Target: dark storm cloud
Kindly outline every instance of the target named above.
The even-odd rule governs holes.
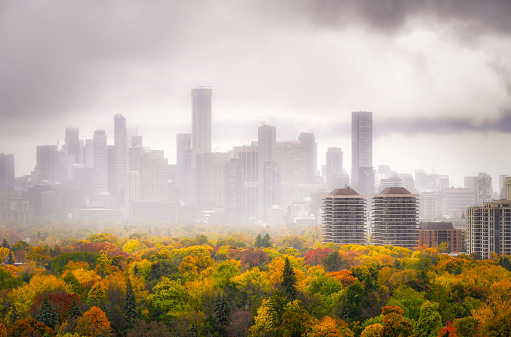
[[[284,16],[290,13],[298,14],[302,17],[310,20],[315,25],[330,27],[337,27],[352,23],[354,18],[362,20],[364,25],[383,32],[391,32],[399,28],[410,19],[416,17],[423,17],[430,18],[441,24],[459,24],[459,29],[468,29],[478,32],[490,32],[509,33],[511,29],[511,3],[507,0],[394,0],[383,1],[379,0],[287,0],[289,1],[263,2],[267,7],[274,8],[278,6],[280,14]]]
[[[511,133],[511,110],[507,109],[503,109],[499,117],[493,120],[486,120],[482,122],[477,122],[471,119],[465,118],[444,118],[432,119],[424,118],[406,119],[402,118],[384,119],[378,119],[374,124],[374,133],[376,137],[380,137],[395,133],[409,135],[429,134],[433,135],[444,134],[457,134],[466,132],[487,133],[495,132],[504,133]]]

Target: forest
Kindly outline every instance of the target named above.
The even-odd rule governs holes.
[[[4,261],[0,269],[0,336],[164,336],[359,336],[363,337],[392,336],[443,337],[509,336],[511,329],[511,258],[494,255],[489,261],[468,255],[450,256],[443,247],[416,246],[413,250],[391,246],[321,244],[318,227],[272,229],[263,227],[245,228],[162,227],[149,229],[118,224],[102,228],[92,226],[72,227],[67,224],[39,224],[38,229],[1,226],[0,258]]]

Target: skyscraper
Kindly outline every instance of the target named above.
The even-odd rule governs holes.
[[[74,128],[68,127],[70,128],[66,128],[65,144],[66,150],[66,154],[74,156],[74,162],[76,163],[80,163],[81,161],[81,150],[79,138],[79,130],[78,128]]]
[[[298,139],[305,147],[306,155],[306,165],[307,183],[313,183],[316,175],[317,169],[317,142],[316,144],[314,133],[301,132]]]
[[[96,130],[93,137],[93,191],[95,195],[100,193],[102,191],[108,191],[108,157],[107,136],[104,130]]]
[[[192,137],[191,141],[192,149],[193,156],[211,152],[212,130],[212,88],[208,87],[200,87],[191,90],[192,97]]]
[[[187,133],[176,134],[176,184],[178,188],[180,201],[187,205],[192,204],[193,197],[192,188],[192,163],[191,140],[191,134]]]
[[[374,175],[372,175],[373,182],[371,183],[371,175],[369,171],[372,170],[373,165],[372,160],[372,141],[373,137],[372,126],[372,112],[359,111],[361,112],[352,112],[352,129],[351,133],[352,139],[352,184],[358,191],[362,195],[366,194],[367,195],[374,191]],[[364,191],[359,188],[363,185],[365,187]]]
[[[269,207],[277,202],[278,194],[278,168],[275,162],[276,142],[276,127],[269,125],[263,125],[258,128],[258,209],[259,219],[264,220],[266,219],[266,211]]]
[[[341,148],[333,147],[329,147],[326,153],[326,168],[325,166],[326,184],[328,185],[328,189],[332,191],[338,188],[343,188],[345,184],[350,184],[347,175],[348,174],[344,174],[343,161],[343,152]]]
[[[192,160],[193,181],[192,182],[193,195],[194,203],[197,204],[201,192],[200,188],[202,185],[201,178],[203,175],[202,171],[203,163],[202,164],[203,155],[211,152],[212,130],[212,88],[208,87],[193,88],[191,92],[192,100],[192,131],[191,138]]]
[[[15,181],[15,173],[14,154],[6,154],[0,153],[0,190],[10,190],[14,189]]]
[[[126,174],[128,170],[128,141],[126,129],[126,119],[120,114],[114,115],[114,183],[112,184],[113,188],[112,194],[121,200],[122,194],[124,189],[125,181]]]

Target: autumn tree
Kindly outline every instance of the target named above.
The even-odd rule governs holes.
[[[91,337],[110,335],[111,331],[110,323],[104,311],[97,307],[93,306],[79,318],[77,322],[77,326],[75,332],[79,334],[79,335]]]
[[[331,253],[326,256],[323,260],[323,265],[325,269],[325,271],[329,272],[333,272],[338,271],[343,268],[342,267],[342,260],[339,254],[340,253],[336,251],[332,251]]]
[[[24,319],[18,320],[13,323],[8,330],[9,336],[14,337],[28,337],[26,336],[34,337],[53,336],[53,332],[51,328],[40,322],[32,318],[27,318],[29,319]]]
[[[155,321],[146,322],[142,320],[138,321],[134,328],[125,336],[128,337],[170,337],[174,336],[169,332],[168,328],[163,322]]]
[[[439,330],[442,324],[441,316],[438,312],[439,304],[434,302],[426,301],[422,305],[420,309],[420,316],[415,327],[418,332],[424,337],[436,337]]]
[[[279,332],[284,336],[295,337],[299,337],[304,336],[306,332],[310,327],[313,322],[313,317],[302,307],[300,305],[298,300],[290,302],[286,305],[285,312],[282,317],[282,322],[279,328]]]
[[[36,320],[48,326],[53,329],[59,322],[58,316],[53,306],[50,302],[46,296],[43,301],[39,311],[36,317]]]
[[[416,336],[413,327],[412,323],[407,320],[403,316],[404,311],[400,308],[396,306],[385,306],[382,311],[382,315],[384,315],[383,321],[382,336],[389,337],[402,337],[406,336],[409,337]]]

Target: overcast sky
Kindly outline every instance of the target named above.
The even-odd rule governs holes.
[[[29,174],[35,166],[35,145],[63,144],[66,127],[80,127],[80,139],[91,138],[95,129],[105,129],[113,143],[113,116],[119,112],[126,117],[128,126],[137,126],[145,144],[163,150],[171,163],[175,163],[175,134],[191,131],[190,88],[202,85],[213,86],[213,147],[220,152],[257,138],[257,128],[263,120],[276,126],[278,140],[296,139],[301,131],[315,132],[318,143],[319,164],[324,163],[324,153],[329,146],[343,147],[346,170],[351,168],[350,120],[352,111],[373,111],[374,133],[374,165],[387,164],[399,172],[413,173],[416,168],[451,176],[451,185],[463,186],[463,176],[486,172],[493,176],[495,187],[499,174],[511,174],[511,157],[507,154],[511,139],[511,2],[504,0],[366,0],[241,0],[181,1],[79,0],[44,1],[0,0],[0,153],[15,153],[16,175]]]

